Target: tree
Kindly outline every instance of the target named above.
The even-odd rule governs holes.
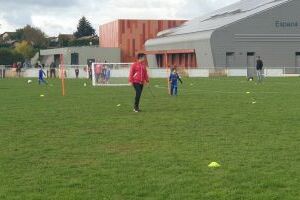
[[[60,34],[58,37],[59,46],[61,47],[65,47],[69,46],[70,40],[71,42],[74,38],[74,37],[73,35],[65,34]]]
[[[32,46],[26,41],[22,41],[21,43],[17,43],[15,49],[15,51],[21,54],[25,59],[29,59],[33,57],[34,55],[34,50]]]
[[[11,65],[15,62],[24,61],[24,59],[22,55],[14,50],[9,48],[0,48],[0,65]]]
[[[91,25],[89,21],[83,16],[79,21],[77,28],[77,31],[73,34],[76,38],[80,38],[86,36],[92,36],[96,35],[96,31],[95,30]]]
[[[13,38],[11,39],[20,40],[20,41],[24,40],[32,44],[34,47],[39,48],[46,48],[48,45],[48,41],[46,37],[46,34],[39,29],[31,26],[30,25],[26,25],[24,28],[18,29],[14,35],[12,36]]]
[[[69,41],[68,45],[71,46],[83,46],[98,45],[99,43],[99,38],[96,36],[90,36],[88,37],[82,37],[82,38]]]

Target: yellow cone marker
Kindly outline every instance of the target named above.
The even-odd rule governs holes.
[[[120,107],[121,105],[122,104],[118,104],[117,107]]]
[[[222,166],[220,164],[216,162],[213,162],[209,164],[208,167],[213,168],[218,168]]]
[[[41,93],[40,97],[44,97],[43,93],[42,95]]]
[[[246,94],[250,94],[250,92],[246,92]]]

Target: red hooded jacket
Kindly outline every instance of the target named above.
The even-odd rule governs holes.
[[[149,79],[146,67],[144,63],[140,62],[135,62],[137,63],[133,63],[130,69],[129,80],[130,83],[134,83],[143,84],[150,81],[149,80]]]

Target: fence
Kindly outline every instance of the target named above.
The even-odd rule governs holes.
[[[188,77],[204,77],[202,78],[209,77],[255,77],[257,73],[256,68],[179,68],[178,71],[181,76]],[[265,77],[300,77],[300,68],[292,67],[264,67],[263,73]],[[15,68],[11,68],[10,66],[0,66],[0,78],[5,78],[3,77],[9,78],[18,77],[17,73]],[[149,68],[149,73],[150,77],[155,78],[165,78],[169,76],[169,70],[161,68]],[[21,72],[21,77],[29,78],[33,78],[38,76],[38,68],[23,68]],[[129,69],[112,69],[112,76],[114,73],[118,77],[128,77]],[[81,78],[85,78],[87,73],[85,69],[80,69],[82,73],[79,73],[82,75]],[[49,78],[50,74],[50,68],[43,68]],[[67,78],[75,78],[75,72],[71,71],[70,73],[71,75]],[[59,75],[59,69],[56,69],[56,74]]]
[[[188,77],[253,77],[257,76],[257,72],[256,68],[199,68],[195,69],[185,69],[179,70],[181,74],[185,75]],[[265,67],[262,72],[265,77],[299,77],[300,75],[300,68],[292,67]]]
[[[0,78],[5,78],[5,70],[6,72],[5,67],[4,65],[0,65]]]

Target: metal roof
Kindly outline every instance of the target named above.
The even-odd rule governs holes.
[[[288,2],[293,0],[242,0],[238,2],[210,13],[206,15],[189,21],[178,27],[171,29],[166,30],[158,33],[158,37],[165,37],[183,34],[198,32],[214,30],[245,18],[255,14],[272,8]]]

